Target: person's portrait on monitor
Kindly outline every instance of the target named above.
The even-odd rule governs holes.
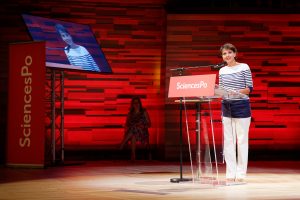
[[[51,19],[27,15],[22,15],[31,36],[33,40],[42,41],[46,41],[46,66],[49,67],[80,70],[96,72],[112,72],[110,67],[93,33],[88,25],[74,23]]]
[[[99,67],[98,67],[93,58],[87,50],[86,48],[80,45],[76,44],[73,40],[72,36],[70,34],[64,26],[60,24],[56,24],[55,27],[57,31],[57,33],[61,36],[62,40],[68,45],[64,48],[64,51],[71,65],[83,67],[81,68],[85,70],[96,71],[100,71]]]

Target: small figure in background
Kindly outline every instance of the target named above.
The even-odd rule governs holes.
[[[131,104],[129,112],[127,116],[125,127],[125,134],[123,140],[121,144],[120,149],[123,149],[124,146],[130,139],[131,143],[131,160],[134,161],[136,157],[136,143],[139,142],[144,145],[146,145],[148,151],[150,150],[149,145],[149,134],[148,129],[151,125],[150,117],[149,116],[146,110],[142,105],[142,103],[139,97],[133,97],[131,101]]]

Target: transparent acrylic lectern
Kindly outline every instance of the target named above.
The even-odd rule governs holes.
[[[226,100],[234,101],[243,99],[249,97],[236,91],[223,88],[216,84],[214,90],[214,95],[212,96],[191,97],[187,98],[183,97],[179,100],[175,100],[176,103],[180,103],[184,111],[186,120],[186,130],[189,135],[189,129],[187,117],[187,108],[186,104],[194,103],[196,106],[196,137],[195,162],[193,165],[193,159],[191,154],[190,140],[188,135],[189,150],[191,166],[192,176],[192,181],[195,181],[206,184],[221,185],[226,185],[226,181],[219,178],[219,173],[218,164],[224,163],[223,148],[223,134],[222,119],[221,115],[216,117],[212,112],[212,102],[216,102],[220,108],[221,101]],[[222,131],[219,135],[221,135],[221,144],[217,148],[216,143],[215,124],[219,122],[219,126],[218,131]],[[201,109],[205,106],[207,111],[201,114]],[[196,168],[196,173],[194,173],[194,168]],[[181,171],[180,177],[182,178],[182,171]],[[221,108],[218,113],[221,113]],[[182,124],[179,128],[182,129]]]

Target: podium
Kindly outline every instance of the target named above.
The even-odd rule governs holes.
[[[222,184],[219,178],[218,162],[215,139],[215,133],[212,115],[211,102],[221,102],[223,100],[239,100],[247,97],[247,96],[236,91],[223,88],[215,84],[216,76],[215,74],[210,74],[206,75],[180,76],[170,78],[169,93],[168,98],[176,98],[175,103],[180,103],[180,125],[179,129],[180,133],[180,144],[179,148],[180,152],[180,178],[171,178],[170,181],[176,183],[184,181],[193,181],[197,180],[201,183]],[[182,171],[182,121],[182,110],[186,111],[186,104],[190,104],[193,103],[196,105],[196,170],[198,174],[194,175],[189,135],[188,136],[188,142],[190,157],[192,176],[192,178],[183,178]],[[208,105],[209,118],[211,129],[212,148],[214,163],[214,169],[211,155],[206,122],[201,116],[201,105],[206,102]],[[204,140],[205,147],[204,156],[201,155],[201,135]],[[203,162],[205,169],[205,176],[202,172],[202,166]],[[201,123],[204,128],[204,134],[201,133]],[[215,171],[215,175],[213,175],[213,170]],[[189,132],[188,127],[186,132]]]

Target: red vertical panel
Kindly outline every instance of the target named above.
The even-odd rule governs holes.
[[[40,166],[44,166],[44,143],[45,139],[44,120],[45,111],[44,106],[44,101],[45,65],[45,42],[33,42],[31,43],[25,43],[11,44],[9,47],[9,97],[8,110],[7,161],[7,165],[17,165]]]

